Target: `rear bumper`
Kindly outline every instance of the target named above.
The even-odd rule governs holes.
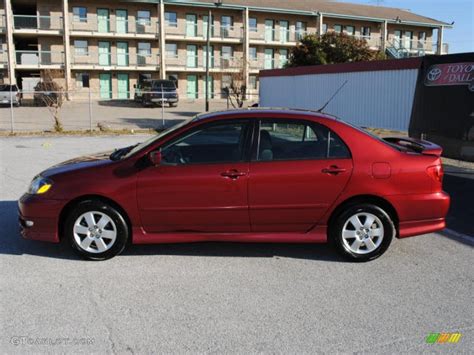
[[[446,225],[445,218],[448,212],[450,204],[450,198],[448,194],[443,191],[438,193],[424,194],[414,194],[402,195],[386,196],[386,199],[393,205],[397,212],[399,220],[399,237],[401,238],[424,234],[442,230]]]
[[[58,226],[59,215],[66,202],[59,200],[46,199],[33,195],[24,194],[20,199],[18,203],[19,211],[19,226],[22,237],[26,239],[37,240],[58,243],[59,241]]]

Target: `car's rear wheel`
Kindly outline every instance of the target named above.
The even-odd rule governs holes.
[[[369,204],[349,205],[343,212],[339,214],[330,228],[331,238],[339,252],[346,258],[353,261],[367,261],[372,260],[382,255],[388,248],[395,233],[395,226],[389,214],[381,208],[375,205]]]
[[[65,232],[74,250],[87,259],[96,260],[106,260],[122,252],[126,245],[129,236],[128,227],[120,211],[108,204],[98,200],[90,200],[79,203],[68,215],[65,224]]]

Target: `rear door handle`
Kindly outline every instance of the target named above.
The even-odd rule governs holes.
[[[237,179],[239,177],[247,175],[247,173],[243,172],[241,172],[235,169],[232,169],[221,173],[221,176],[233,179]]]
[[[340,173],[342,173],[346,171],[346,169],[345,168],[341,168],[337,166],[332,166],[322,169],[322,172],[327,174],[336,175]]]

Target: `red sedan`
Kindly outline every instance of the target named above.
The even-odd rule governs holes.
[[[67,238],[73,248],[88,259],[101,260],[118,255],[129,242],[136,244],[208,241],[310,243],[332,242],[343,255],[354,261],[371,260],[383,254],[394,237],[402,238],[442,230],[451,199],[442,189],[443,171],[440,158],[441,148],[429,142],[407,138],[379,138],[341,121],[319,113],[293,110],[251,109],[204,114],[178,125],[143,143],[117,150],[111,154],[101,154],[75,159],[50,168],[34,178],[28,191],[19,201],[20,224],[23,238],[54,242]]]

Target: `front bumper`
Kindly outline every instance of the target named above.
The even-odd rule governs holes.
[[[176,103],[178,102],[178,98],[168,98],[164,97],[166,98],[151,98],[151,100],[150,101],[154,103],[163,103],[161,102],[170,103]]]
[[[18,202],[19,212],[19,222],[20,232],[23,238],[27,239],[44,241],[58,243],[59,239],[58,227],[59,215],[65,204],[65,201],[59,200],[46,199],[36,195],[24,194]]]

